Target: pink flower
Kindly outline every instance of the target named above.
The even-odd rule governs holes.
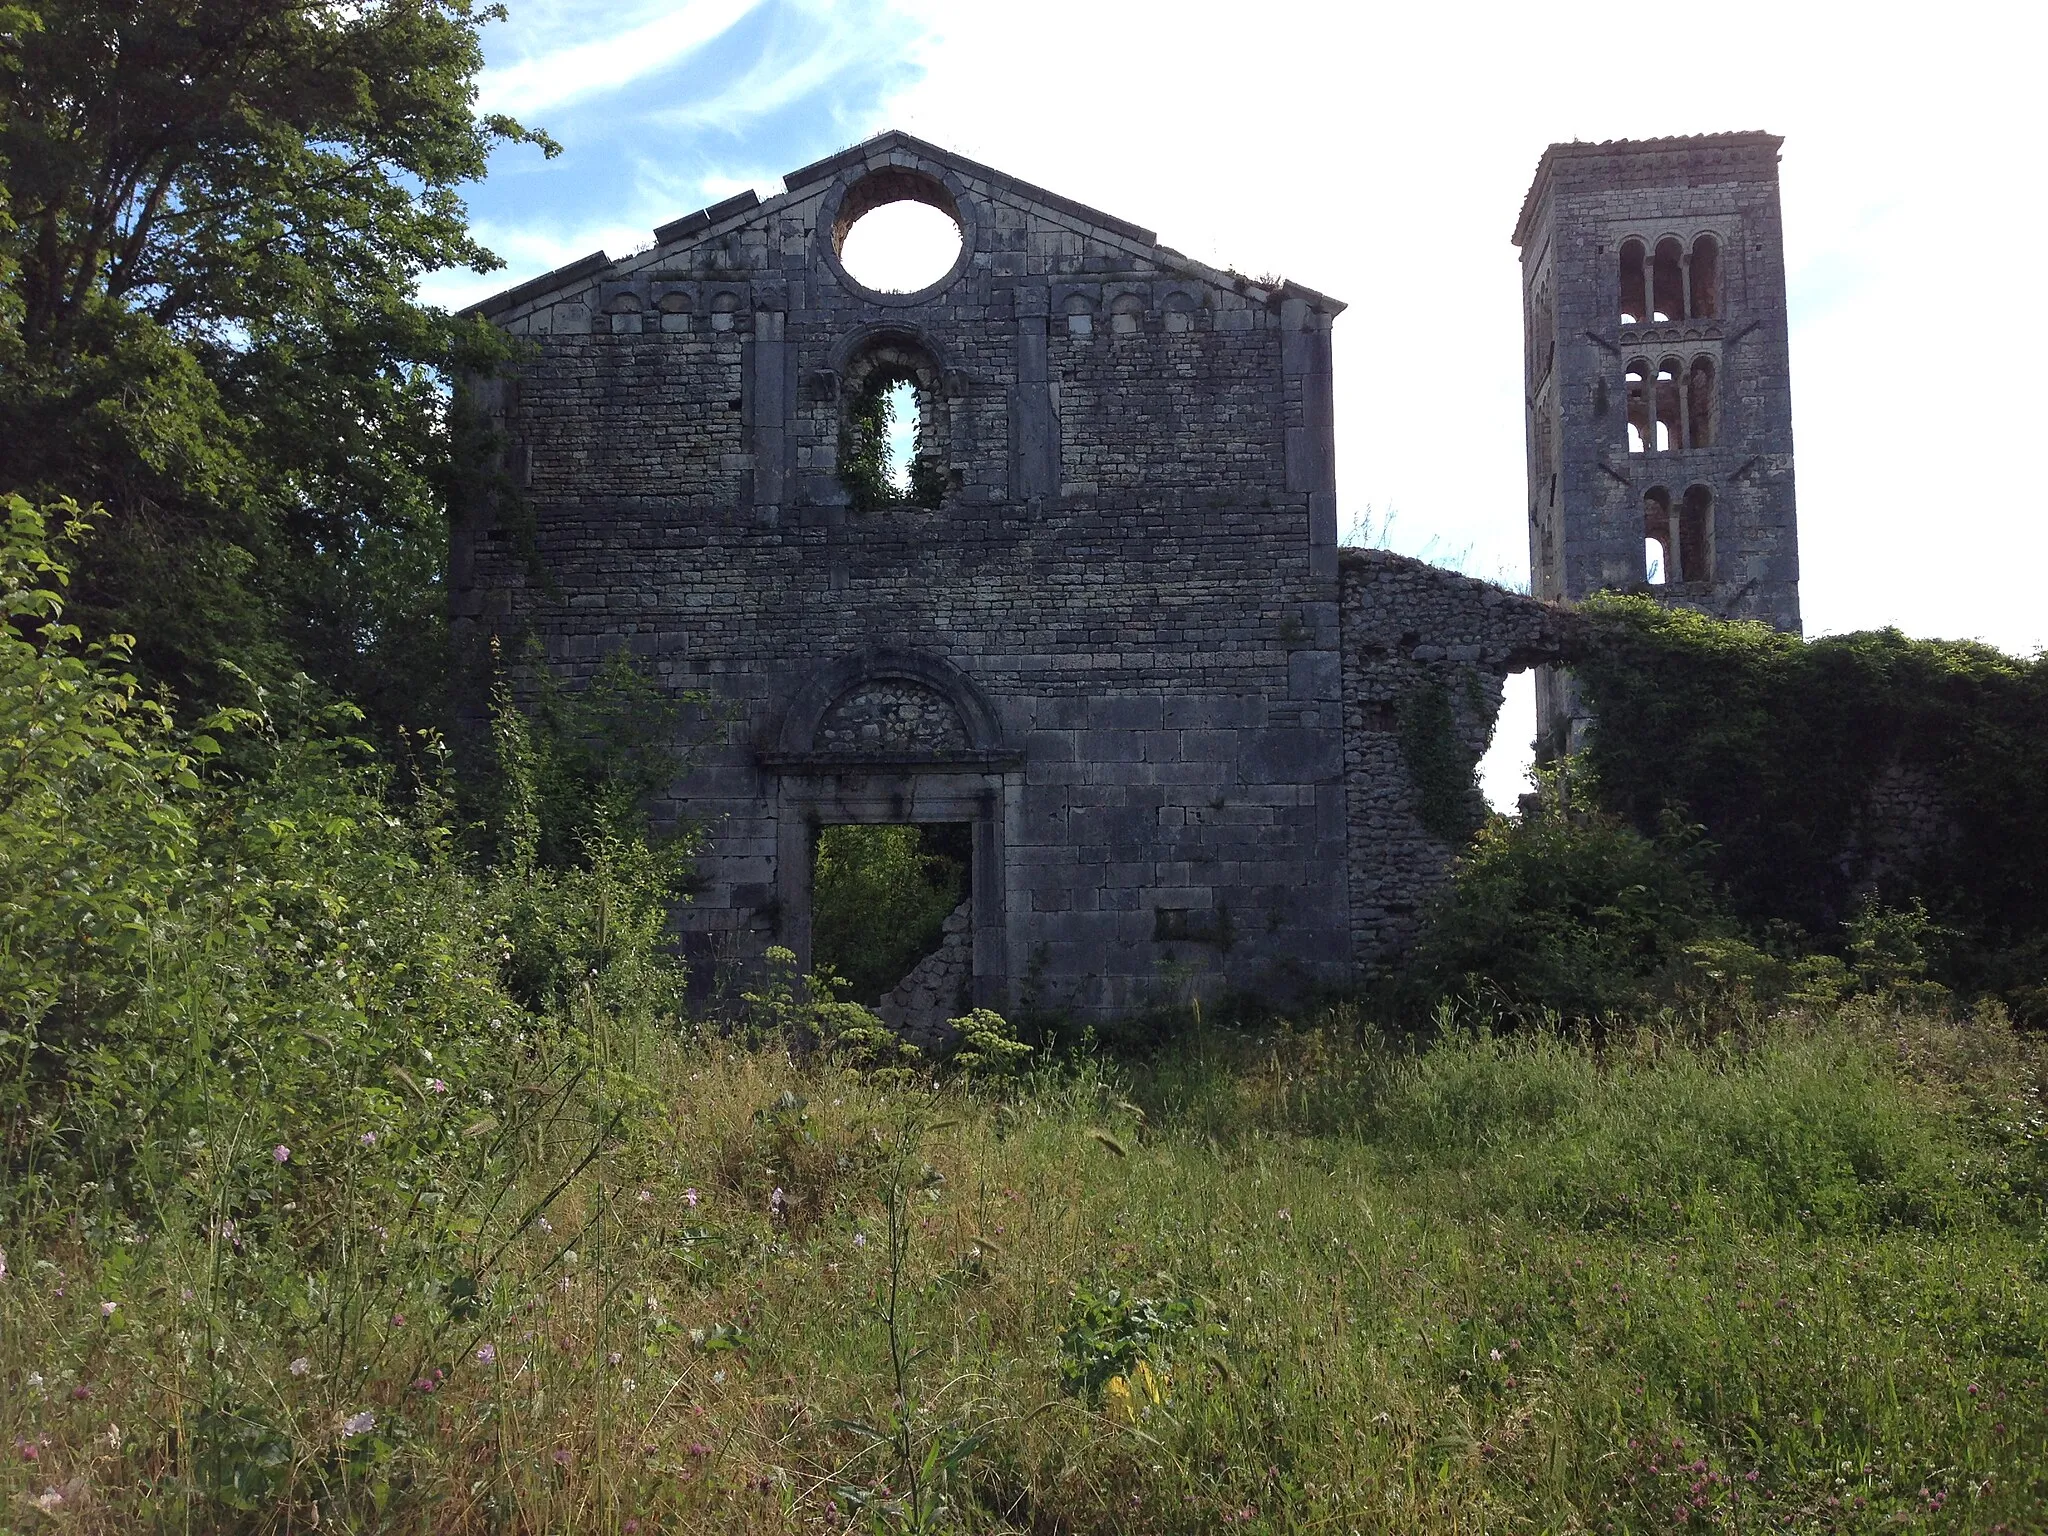
[[[611,1366],[616,1366],[620,1364],[622,1360],[622,1354],[618,1351],[612,1351],[607,1356],[607,1364]]]
[[[360,1144],[365,1147],[373,1147],[377,1141],[377,1133],[373,1130],[366,1130],[359,1138]]]
[[[450,1091],[444,1080],[437,1077],[428,1079],[425,1084],[425,1088],[430,1092],[438,1094],[445,1094]]]
[[[572,1459],[572,1452],[566,1448],[559,1448],[553,1454],[553,1460],[557,1466],[567,1467]]]
[[[400,1328],[406,1326],[406,1316],[402,1313],[394,1313],[390,1320],[390,1326]]]
[[[423,1394],[432,1394],[436,1389],[437,1384],[432,1378],[423,1376],[416,1379],[411,1385],[414,1391]]]
[[[103,1300],[100,1304],[100,1311],[103,1318],[110,1318],[115,1315],[118,1304],[111,1300]]]
[[[287,1367],[290,1374],[296,1377],[303,1377],[310,1371],[310,1362],[308,1358],[302,1356],[291,1361]]]
[[[284,1143],[273,1147],[272,1156],[274,1162],[281,1165],[288,1161],[290,1157],[290,1149]]]
[[[479,1346],[475,1352],[475,1358],[481,1364],[488,1365],[493,1363],[496,1358],[496,1352],[494,1344],[486,1342]]]
[[[700,1197],[698,1191],[694,1188],[686,1188],[683,1194],[684,1201],[687,1206],[694,1209],[698,1206]]]
[[[350,1416],[343,1421],[342,1432],[345,1437],[349,1437],[370,1432],[376,1427],[376,1417],[372,1411],[364,1410]]]
[[[644,1188],[638,1191],[637,1198],[638,1203],[643,1204],[647,1204],[652,1203],[655,1197],[651,1190]]]

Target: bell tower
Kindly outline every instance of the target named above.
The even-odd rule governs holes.
[[[1785,279],[1778,184],[1779,136],[1747,132],[1647,140],[1551,144],[1541,157],[1514,233],[1523,275],[1529,529],[1533,594],[1550,600],[1575,600],[1604,589],[1642,591],[1719,617],[1756,620],[1797,633],[1800,622]],[[1573,715],[1567,679],[1547,668],[1538,682],[1539,721],[1549,730]]]

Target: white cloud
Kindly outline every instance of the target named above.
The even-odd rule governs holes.
[[[760,0],[685,0],[682,4],[626,29],[583,42],[558,44],[508,65],[486,69],[479,82],[479,110],[523,115],[555,107],[597,91],[614,89],[667,66],[721,36],[757,6]]]

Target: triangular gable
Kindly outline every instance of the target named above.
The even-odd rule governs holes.
[[[1263,303],[1291,299],[1332,317],[1346,306],[1341,302],[1294,282],[1261,283],[1238,273],[1216,269],[1158,243],[1156,233],[897,130],[891,130],[787,174],[782,192],[765,200],[751,189],[655,228],[653,248],[616,261],[600,250],[470,306],[463,312],[497,320],[519,309],[592,287],[593,282],[619,278],[674,262],[693,248],[753,227],[768,227],[787,210],[818,198],[855,167],[917,166],[942,168],[989,200],[1066,225],[1171,274],[1189,278]]]

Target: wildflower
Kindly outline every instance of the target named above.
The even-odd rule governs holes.
[[[431,1394],[436,1390],[437,1384],[435,1380],[429,1377],[423,1376],[415,1379],[411,1386],[415,1392],[423,1394]]]
[[[424,1085],[427,1091],[438,1094],[445,1094],[449,1092],[448,1084],[442,1079],[437,1077],[428,1079]]]
[[[689,1338],[693,1346],[702,1348],[707,1340],[706,1330],[700,1327],[689,1329]]]
[[[553,1454],[553,1460],[557,1466],[566,1467],[572,1462],[572,1452],[566,1448],[558,1448]]]
[[[306,1357],[302,1356],[294,1359],[290,1362],[287,1368],[290,1374],[295,1377],[303,1377],[310,1371],[310,1360]]]
[[[655,1197],[651,1190],[643,1188],[636,1195],[637,1202],[644,1205],[652,1203]]]
[[[694,1187],[686,1188],[682,1195],[686,1205],[693,1209],[699,1205],[699,1192]]]
[[[487,1341],[479,1346],[475,1352],[475,1358],[479,1364],[489,1365],[495,1362],[496,1352],[494,1344]]]
[[[65,1495],[59,1490],[52,1486],[33,1500],[35,1506],[44,1514],[53,1514],[65,1505]]]
[[[853,1240],[855,1247],[865,1247],[867,1243],[865,1234],[857,1231]]]
[[[607,1365],[616,1367],[622,1362],[622,1353],[618,1351],[612,1351],[607,1355],[606,1360]]]
[[[44,1379],[41,1373],[32,1371],[27,1378],[26,1383],[31,1389],[41,1389],[44,1385]]]
[[[100,1304],[100,1311],[103,1318],[111,1318],[116,1313],[118,1304],[111,1300],[103,1300]]]
[[[536,1226],[543,1235],[550,1234],[553,1230],[552,1223],[543,1215],[536,1220]]]
[[[402,1313],[394,1313],[390,1320],[391,1327],[401,1328],[406,1325],[406,1316]]]
[[[783,1212],[785,1204],[785,1195],[783,1190],[779,1185],[772,1192],[769,1198],[769,1204],[772,1212],[779,1215]]]
[[[351,1415],[342,1422],[342,1433],[346,1438],[368,1433],[376,1427],[376,1417],[371,1410],[364,1410]]]
[[[366,1148],[374,1146],[378,1140],[377,1133],[373,1130],[366,1130],[359,1138],[360,1144]]]
[[[1290,1208],[1280,1208],[1277,1212],[1277,1219],[1282,1222],[1291,1223],[1292,1219]]]
[[[722,1385],[726,1379],[726,1372],[722,1369],[714,1371],[711,1379],[713,1385]]]
[[[82,1401],[89,1400],[93,1395],[91,1386],[81,1383],[73,1388],[71,1395],[74,1401]]]
[[[1498,1363],[1502,1361],[1503,1357],[1502,1352],[1497,1348],[1489,1349],[1489,1359],[1493,1362]]]
[[[271,1154],[274,1162],[281,1165],[287,1162],[290,1157],[290,1149],[285,1144],[278,1144],[273,1149]]]
[[[33,1441],[17,1441],[17,1449],[22,1459],[31,1462],[39,1461],[41,1454],[40,1448]]]

